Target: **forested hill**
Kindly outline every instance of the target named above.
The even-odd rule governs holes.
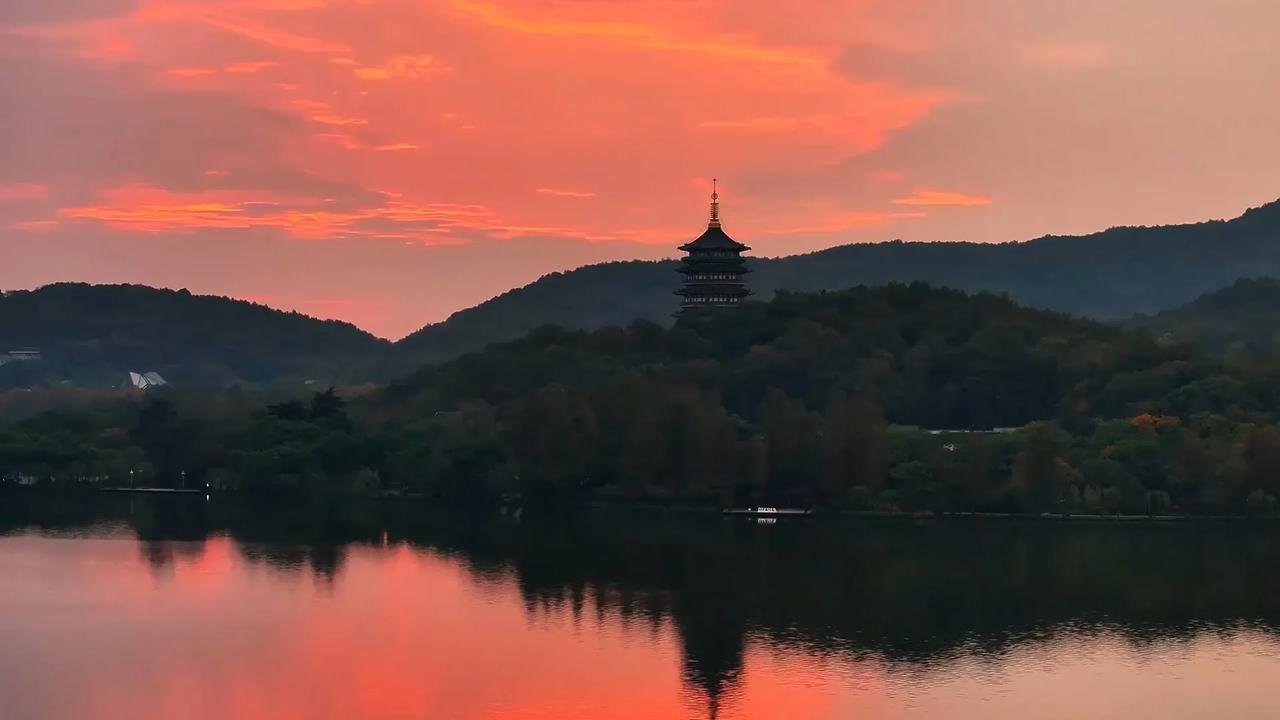
[[[1273,278],[1242,278],[1232,285],[1215,292],[1205,294],[1188,304],[1150,316],[1138,316],[1128,324],[1146,329],[1165,341],[1192,342],[1212,351],[1250,351],[1274,353],[1280,350],[1280,280]]]
[[[1005,244],[893,242],[847,245],[805,255],[751,261],[750,286],[765,300],[777,289],[808,291],[915,281],[966,290],[1004,292],[1025,305],[1108,319],[1160,312],[1227,285],[1244,276],[1280,275],[1280,206],[1279,202],[1249,211],[1237,219],[1176,226],[1115,228],[1086,236],[1048,236],[1026,242]],[[624,325],[637,318],[667,323],[675,306],[676,264],[670,261],[609,263],[553,274],[418,331],[396,344],[399,369],[449,358],[492,342],[515,338],[539,326],[551,324],[572,329]]]
[[[231,492],[278,494],[412,493],[457,502],[619,500],[706,505],[765,505],[888,510],[1276,513],[1280,506],[1280,366],[1274,359],[1239,363],[1113,325],[1020,306],[1003,296],[898,284],[815,294],[780,292],[768,303],[746,303],[736,311],[684,317],[670,328],[647,322],[590,331],[549,328],[420,371],[378,392],[345,399],[332,390],[278,403],[259,393],[162,390],[140,399],[0,426],[0,478],[24,477],[69,487],[140,480],[161,486],[205,482]]]
[[[670,330],[644,321],[592,331],[567,331],[547,326],[523,338],[420,371],[384,392],[389,405],[411,408],[410,416],[428,416],[476,401],[503,408],[519,398],[546,388],[569,388],[584,395],[601,393],[631,409],[618,408],[624,416],[687,386],[699,387],[735,416],[754,421],[769,387],[810,408],[822,408],[834,393],[851,392],[876,404],[891,422],[932,427],[985,429],[1062,416],[1128,416],[1163,403],[1166,393],[1194,379],[1192,348],[1184,345],[1162,346],[1147,335],[1054,312],[1024,308],[1005,297],[912,285],[893,285],[814,294],[779,291],[770,303],[749,303],[732,312],[689,317]],[[629,388],[654,397],[624,399]]]
[[[323,320],[234,299],[132,285],[66,284],[49,285],[32,291],[13,291],[0,298],[0,355],[15,348],[38,347],[43,358],[36,362],[10,362],[0,367],[0,389],[63,382],[88,385],[117,385],[129,371],[157,371],[168,381],[181,385],[272,384],[289,381],[344,379],[349,368],[367,363],[387,348],[389,344],[347,323]]]
[[[1280,488],[1280,430],[1276,429],[1277,366],[1268,362],[1235,366],[1183,344],[1159,343],[1148,334],[1016,304],[1007,298],[912,284],[811,294],[779,292],[770,303],[747,303],[736,311],[683,318],[671,329],[641,321],[627,327],[571,332],[552,327],[418,372],[360,408],[361,420],[404,438],[377,447],[394,447],[378,477],[445,497],[509,493],[758,503],[763,497],[779,504],[982,510],[1064,507],[1141,512],[1161,508],[1216,512],[1267,512]]]

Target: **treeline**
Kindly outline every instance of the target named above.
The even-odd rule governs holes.
[[[46,416],[0,429],[0,473],[30,482],[199,483],[242,493],[414,493],[454,502],[608,500],[715,505],[773,504],[836,509],[927,511],[1272,514],[1280,491],[1280,366],[1266,362],[1232,363],[1105,325],[1018,306],[1006,297],[935,289],[917,284],[819,294],[781,293],[769,303],[750,303],[733,312],[685,317],[670,330],[645,322],[588,333],[544,328],[524,338],[427,369],[375,395],[347,401],[331,389],[302,401],[270,402],[250,396],[154,394],[144,404],[121,403],[91,412]]]

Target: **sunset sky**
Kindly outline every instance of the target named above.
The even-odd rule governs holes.
[[[393,338],[553,270],[611,259],[667,257],[703,227],[711,178],[719,177],[726,229],[761,255],[785,255],[844,243],[894,239],[1004,241],[1130,224],[1159,224],[1230,216],[1280,196],[1280,4],[1272,0],[560,0],[5,0],[0,3],[0,289],[26,288],[56,281],[136,282],[239,297],[351,322]]]

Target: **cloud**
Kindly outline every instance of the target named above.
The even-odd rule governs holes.
[[[4,184],[0,183],[0,203],[15,203],[46,199],[49,194],[48,186],[38,183],[10,183]]]
[[[450,71],[449,67],[430,55],[401,55],[392,58],[380,65],[354,68],[353,72],[356,77],[367,80],[410,79],[420,79],[434,76]],[[348,64],[340,61],[346,58],[334,58],[329,61],[335,64]]]
[[[408,240],[423,244],[459,242],[477,236],[505,239],[533,236],[572,237],[596,240],[608,238],[561,225],[528,225],[506,222],[487,207],[471,204],[413,202],[385,193],[377,203],[344,209],[332,206],[330,199],[279,195],[270,193],[232,190],[211,190],[199,192],[176,192],[149,185],[131,185],[108,189],[96,203],[60,209],[59,216],[64,220],[98,222],[115,229],[149,233],[190,232],[200,230],[222,230],[275,229],[297,239],[331,239],[357,237]]]
[[[350,135],[339,133],[325,132],[327,133],[317,133],[312,135],[313,139],[323,142],[330,143],[335,143],[347,150],[356,150],[361,149],[365,146]]]
[[[37,25],[67,23],[77,23],[95,19],[124,16],[131,12],[138,4],[138,0],[6,0],[0,4],[0,25]]]
[[[139,21],[153,23],[192,22],[215,28],[248,40],[279,49],[304,53],[346,53],[350,49],[345,43],[292,32],[270,25],[235,16],[215,4],[201,3],[160,2],[145,7],[133,16]],[[314,2],[261,3],[257,8],[281,11],[296,10],[312,10],[321,5]],[[251,2],[245,9],[255,9]]]
[[[812,250],[834,243],[885,239],[1012,240],[1054,232],[1221,216],[1266,201],[1280,183],[1279,142],[1269,130],[1280,124],[1280,90],[1270,75],[1275,44],[1263,30],[1280,22],[1280,5],[1237,0],[1214,3],[1084,0],[1074,3],[799,0],[624,1],[414,0],[0,0],[0,187],[45,187],[44,196],[0,202],[0,228],[21,227],[23,243],[0,262],[0,287],[39,278],[139,273],[133,280],[177,283],[192,275],[234,286],[253,263],[271,257],[272,276],[325,257],[328,287],[364,282],[349,269],[375,251],[384,260],[364,291],[371,297],[405,292],[402,313],[443,313],[548,271],[599,259],[662,256],[705,226],[705,179],[719,175],[732,190],[723,207],[731,232],[765,256]],[[299,298],[330,294],[304,274],[291,291]],[[508,264],[494,275],[488,253]],[[432,257],[403,272],[406,258]]]
[[[597,196],[595,192],[577,190],[560,188],[544,187],[537,187],[535,192],[546,195],[559,197],[585,199]]]
[[[537,19],[515,15],[493,3],[474,0],[453,0],[452,6],[486,23],[507,30],[524,33],[565,37],[585,37],[628,42],[639,46],[657,50],[704,54],[742,60],[749,60],[763,63],[820,67],[824,62],[819,55],[810,51],[770,47],[725,39],[698,39],[677,37],[659,26],[633,22],[613,21],[569,20],[558,18]]]
[[[215,74],[217,71],[211,68],[195,67],[184,67],[182,68],[173,68],[166,70],[166,74],[173,77],[183,77],[187,78],[196,77],[206,77]]]
[[[989,197],[958,192],[941,190],[918,189],[909,196],[895,199],[891,202],[897,205],[914,206],[941,206],[964,207],[978,207],[990,205],[992,201]]]
[[[241,164],[262,167],[278,156],[280,146],[299,129],[299,120],[285,113],[254,106],[220,92],[156,85],[150,72],[130,64],[114,67],[91,66],[37,40],[18,40],[14,45],[23,48],[0,63],[0,85],[7,95],[0,111],[0,182],[40,180],[64,193],[83,194],[98,187],[142,178],[167,186],[204,180],[203,170],[210,167],[232,168]]]
[[[307,118],[314,122],[325,125],[338,126],[360,126],[369,124],[368,119],[344,115],[336,111],[327,103],[309,99],[297,99],[291,101],[290,105],[301,110]]]
[[[275,61],[251,61],[249,62],[241,62],[228,64],[223,66],[224,72],[235,74],[255,74],[263,70],[279,67],[282,63]]]

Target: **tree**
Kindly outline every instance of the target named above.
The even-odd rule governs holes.
[[[760,426],[767,448],[770,472],[770,494],[779,501],[806,505],[815,498],[820,473],[821,441],[821,418],[779,389],[768,388],[759,411]]]
[[[1047,422],[1037,422],[1027,426],[1021,433],[1022,449],[1015,454],[1011,482],[1025,508],[1038,512],[1046,512],[1054,509],[1072,478],[1073,471],[1064,458],[1067,441],[1066,435],[1054,424]]]
[[[339,420],[345,422],[346,418],[345,413],[346,402],[337,393],[334,387],[331,386],[323,392],[318,392],[313,395],[310,405],[310,418],[317,421],[332,420]]]
[[[1245,448],[1245,458],[1250,486],[1271,495],[1280,495],[1280,428],[1273,426],[1265,426],[1255,429],[1247,438]]]
[[[822,421],[821,435],[823,466],[819,497],[824,504],[842,504],[848,502],[853,488],[864,488],[866,492],[876,492],[883,484],[887,471],[886,424],[878,408],[868,401],[835,391],[828,402]]]
[[[537,391],[518,401],[510,414],[507,430],[517,470],[531,492],[543,495],[561,495],[578,493],[589,484],[591,472],[595,466],[598,431],[595,415],[584,397],[563,386],[550,386]]]

